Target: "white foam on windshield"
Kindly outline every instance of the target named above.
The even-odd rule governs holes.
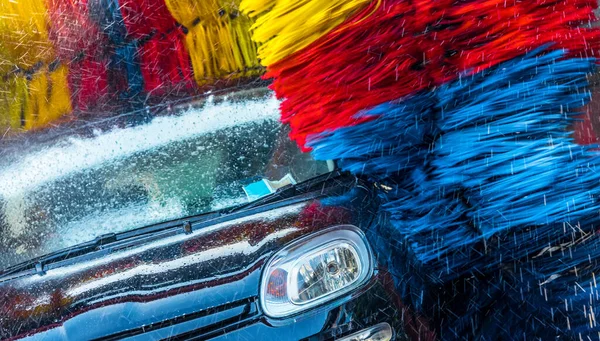
[[[25,193],[40,186],[70,174],[99,166],[106,162],[124,158],[138,152],[147,151],[175,142],[190,139],[211,132],[245,123],[269,119],[277,119],[279,103],[273,96],[265,98],[239,101],[224,101],[214,105],[210,97],[206,105],[201,108],[188,110],[179,115],[158,117],[147,124],[126,128],[116,128],[90,138],[78,137],[70,137],[25,155],[12,164],[0,166],[0,197],[7,198]]]

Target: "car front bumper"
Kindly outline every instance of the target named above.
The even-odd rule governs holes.
[[[385,271],[378,271],[374,278],[362,288],[338,300],[285,319],[271,319],[262,313],[258,299],[250,300],[243,305],[229,308],[231,317],[224,316],[229,310],[223,310],[212,315],[198,317],[197,321],[191,320],[184,324],[167,326],[139,335],[145,339],[195,340],[276,340],[280,341],[293,340],[301,340],[310,341],[339,339],[382,323],[388,323],[394,332],[391,340],[409,340],[414,338],[410,336],[419,330],[418,321],[414,319],[409,311],[402,307],[393,290],[392,278]],[[206,323],[211,317],[221,321],[215,324]],[[200,328],[193,328],[194,324],[205,326]],[[191,329],[186,331],[186,327]]]

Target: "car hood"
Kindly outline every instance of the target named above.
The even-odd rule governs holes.
[[[33,338],[70,339],[116,338],[140,334],[149,328],[160,327],[166,323],[175,324],[202,316],[212,316],[210,323],[242,314],[258,313],[258,294],[261,271],[269,257],[284,245],[303,235],[335,225],[344,224],[361,225],[358,209],[339,205],[324,205],[321,199],[304,200],[263,206],[238,214],[231,214],[193,227],[193,233],[182,233],[129,246],[104,254],[50,269],[41,274],[29,274],[0,282],[0,338],[17,338],[28,336]]]

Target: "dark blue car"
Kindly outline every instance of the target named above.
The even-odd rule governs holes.
[[[315,161],[288,140],[286,128],[278,122],[278,102],[268,90],[256,89],[209,97],[177,107],[145,124],[130,124],[117,119],[80,127],[54,136],[40,136],[29,151],[15,141],[3,148],[5,156],[0,163],[0,266],[0,339],[63,340],[383,340],[434,339],[427,322],[404,307],[395,290],[396,277],[375,256],[382,243],[372,231],[385,222],[373,218],[378,203],[370,184],[338,170],[333,162]]]

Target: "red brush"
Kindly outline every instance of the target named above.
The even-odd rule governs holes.
[[[190,88],[193,84],[192,68],[187,50],[184,43],[185,36],[163,1],[133,0],[121,1],[121,11],[128,34],[131,38],[143,41],[139,49],[140,66],[143,79],[145,91],[157,94],[163,94],[175,89]]]
[[[57,56],[61,62],[69,67],[68,81],[71,94],[72,107],[81,110],[88,110],[106,99],[108,92],[108,79],[107,70],[108,58],[104,47],[106,43],[105,38],[95,23],[90,20],[87,0],[47,0],[50,20],[49,31],[49,38],[54,44]]]
[[[165,5],[164,1],[132,0],[119,0],[121,13],[126,27],[128,35],[135,39],[141,39],[155,32],[165,33],[173,29],[177,24]]]
[[[71,92],[71,96],[73,107],[85,111],[95,108],[99,104],[104,103],[108,97],[109,89],[107,60],[102,60],[102,53],[98,53],[98,57],[91,53],[83,56],[83,59],[71,64],[68,77],[69,87]]]
[[[513,58],[550,42],[553,49],[567,48],[572,55],[584,55],[600,42],[600,33],[579,27],[593,18],[594,0],[570,0],[514,2],[510,3],[500,0],[458,2],[446,0],[434,2],[422,0],[413,2],[399,1],[374,2],[336,29],[302,50],[269,67],[265,77],[274,78],[273,88],[282,100],[282,120],[291,126],[291,138],[304,148],[307,136],[340,127],[358,124],[366,120],[354,118],[357,113],[382,103],[404,97],[422,90],[435,87],[457,78],[462,73],[473,73]]]
[[[373,3],[338,29],[326,35],[305,49],[269,67],[265,77],[274,77],[274,82],[272,87],[283,101],[281,108],[283,122],[289,123],[292,129],[291,138],[297,141],[299,145],[304,146],[307,135],[362,122],[352,117],[360,110],[424,89],[432,84],[432,80],[423,68],[423,51],[427,50],[423,40],[414,38],[414,33],[422,31],[423,27],[416,26],[410,18],[416,14],[412,5],[403,1],[397,1],[388,5]],[[423,13],[425,17],[436,13]]]
[[[444,44],[444,48],[454,54],[444,59],[445,63],[452,65],[460,70],[475,73],[523,54],[546,44],[552,44],[552,49],[568,49],[570,56],[590,57],[591,46],[597,46],[600,41],[600,31],[584,27],[596,19],[593,12],[597,5],[596,0],[544,0],[522,1],[486,0],[488,1],[469,1],[449,9],[440,25],[447,28],[436,33],[437,40]]]
[[[147,41],[139,48],[140,54],[139,53],[141,71],[144,81],[144,87],[147,92],[152,92],[155,94],[161,94],[174,89],[184,89],[193,87],[193,76],[188,53],[183,40],[185,36],[178,27],[167,34],[157,34]]]
[[[87,4],[87,0],[47,0],[49,19],[51,23],[49,26],[49,39],[53,42],[58,58],[66,62],[70,62],[79,53],[86,52],[90,47],[98,44],[102,39],[102,35],[97,26],[89,18],[89,14]]]

